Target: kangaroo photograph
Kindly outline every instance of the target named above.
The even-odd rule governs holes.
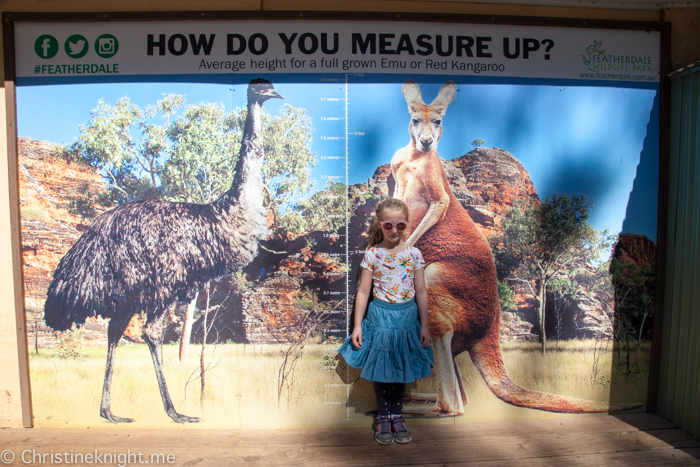
[[[500,349],[501,312],[498,293],[498,280],[491,250],[487,240],[452,192],[437,151],[438,143],[442,135],[442,120],[448,107],[456,96],[456,85],[450,81],[441,87],[436,98],[429,105],[423,102],[420,87],[409,79],[401,87],[408,106],[410,143],[397,151],[390,163],[394,185],[393,196],[402,199],[409,207],[411,216],[407,244],[418,246],[426,259],[426,283],[429,293],[430,327],[435,354],[435,377],[438,382],[434,408],[415,407],[408,412],[437,416],[463,414],[468,399],[454,356],[467,351],[475,366],[494,395],[505,402],[518,406],[555,412],[576,413],[605,412],[638,408],[643,404],[613,404],[582,400],[523,389],[515,384],[506,371]]]
[[[63,85],[17,87],[18,141],[24,291],[35,426],[97,426],[172,427],[182,423],[194,428],[366,426],[375,407],[373,387],[339,357],[337,350],[350,334],[357,278],[376,204],[389,197],[403,200],[409,211],[402,240],[422,252],[433,362],[432,375],[407,385],[404,413],[420,423],[467,423],[644,410],[652,335],[656,229],[656,184],[652,180],[658,164],[658,94],[651,89],[466,82],[455,77],[367,76],[315,82],[263,74],[236,77],[233,84],[181,83],[128,83]],[[41,119],[29,110],[43,108]]]

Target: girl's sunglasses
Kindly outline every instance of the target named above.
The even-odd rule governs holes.
[[[383,230],[390,231],[391,231],[395,226],[398,231],[402,231],[406,229],[407,225],[405,222],[399,222],[395,224],[393,224],[390,222],[380,222],[381,225]]]

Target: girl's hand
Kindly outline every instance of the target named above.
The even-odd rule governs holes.
[[[353,345],[357,348],[360,348],[362,345],[362,332],[361,327],[356,326],[353,331],[351,337],[351,341]]]
[[[429,331],[427,327],[428,326],[422,326],[420,332],[420,340],[422,347],[426,347],[430,345],[431,341],[431,339]]]

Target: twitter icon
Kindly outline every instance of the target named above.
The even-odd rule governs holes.
[[[74,34],[69,37],[66,41],[64,47],[65,51],[69,57],[76,59],[83,57],[88,52],[89,46],[87,39],[83,36],[79,34]]]

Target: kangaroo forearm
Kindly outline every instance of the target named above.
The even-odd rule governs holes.
[[[410,236],[406,243],[412,246],[414,246],[419,239],[433,226],[444,217],[449,203],[449,198],[445,196],[446,200],[441,199],[441,200],[431,203],[429,208],[422,220]]]

